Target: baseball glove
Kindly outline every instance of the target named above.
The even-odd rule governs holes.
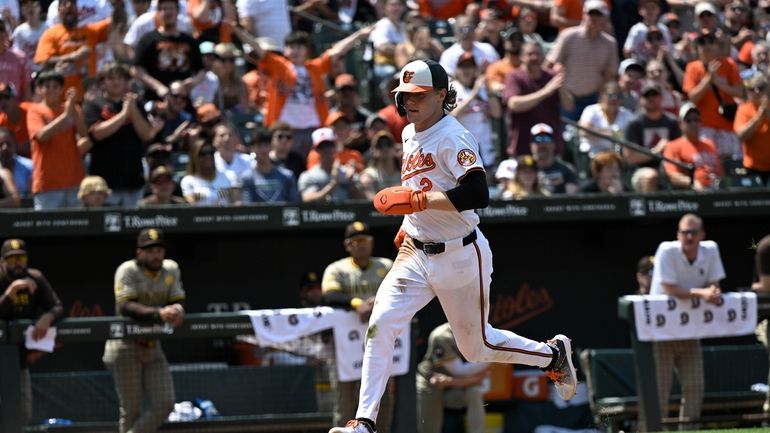
[[[374,206],[379,212],[390,215],[404,215],[425,210],[426,206],[426,195],[424,191],[420,190],[416,190],[406,187],[399,186],[395,187],[389,187],[379,191],[376,195],[373,201]]]

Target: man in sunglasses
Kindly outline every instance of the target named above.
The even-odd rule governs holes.
[[[35,321],[32,337],[35,341],[44,337],[50,328],[63,314],[63,307],[58,297],[45,277],[39,270],[28,268],[28,256],[25,242],[20,239],[7,239],[0,249],[0,289],[5,290],[0,297],[0,319],[6,320],[31,319]],[[30,352],[22,344],[19,349],[20,355],[20,366],[22,419],[25,423],[30,420],[32,413],[32,396],[30,375],[28,365],[40,358],[41,352]]]
[[[692,298],[716,305],[721,300],[720,280],[726,278],[717,243],[706,239],[702,218],[694,214],[685,214],[678,222],[677,240],[662,242],[655,253],[653,273],[650,295],[667,295],[685,299]],[[681,406],[679,417],[680,421],[698,419],[700,415],[704,393],[703,356],[700,341],[696,339],[653,342],[653,347],[656,370],[658,397],[661,417],[667,417],[669,396],[671,391],[673,370],[676,369],[682,392]]]

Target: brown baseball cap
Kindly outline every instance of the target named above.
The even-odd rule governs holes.
[[[371,232],[368,224],[364,223],[360,221],[355,221],[347,226],[345,232],[345,238],[346,240],[356,236],[371,236]]]
[[[137,239],[137,247],[142,249],[154,246],[161,246],[165,247],[165,242],[163,233],[160,229],[152,228],[146,228],[141,231]]]
[[[25,242],[22,239],[14,238],[12,239],[7,239],[2,245],[0,252],[3,258],[14,255],[27,254]]]

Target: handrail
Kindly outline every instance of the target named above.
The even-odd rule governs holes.
[[[317,16],[297,9],[297,7],[289,7],[289,12],[296,15],[320,24],[330,29],[343,35],[347,36],[353,33],[353,31],[346,29],[334,22],[321,18]]]
[[[623,138],[620,138],[602,133],[590,128],[585,127],[574,121],[565,117],[561,117],[561,122],[570,125],[580,130],[590,134],[613,142],[621,146],[652,157],[660,162],[661,161],[667,162],[687,171],[690,177],[690,185],[694,185],[694,175],[695,167],[694,165],[669,158],[661,154],[654,153],[649,149],[627,140]]]

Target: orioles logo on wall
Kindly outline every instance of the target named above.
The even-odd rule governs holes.
[[[473,151],[467,149],[463,149],[458,152],[457,157],[458,163],[462,166],[471,166],[476,162],[477,158]]]
[[[403,74],[402,79],[403,83],[409,83],[413,77],[415,73],[412,71],[404,71]]]

